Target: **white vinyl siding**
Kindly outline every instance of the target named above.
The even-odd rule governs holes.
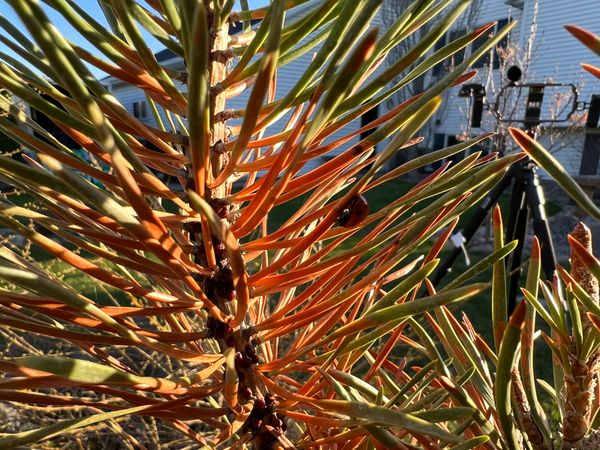
[[[296,84],[304,72],[311,62],[315,53],[319,51],[321,45],[315,47],[312,51],[295,60],[290,62],[282,67],[277,71],[277,80],[276,99],[283,98]],[[320,158],[314,159],[310,161],[303,167],[302,172],[306,172],[315,168],[322,162],[336,155],[355,144],[359,141],[359,137],[354,137],[343,145]],[[325,144],[344,137],[362,127],[360,119],[350,123],[343,128],[334,133],[324,141]],[[232,109],[245,109],[248,101],[250,89],[240,95],[227,101],[227,108]],[[267,134],[274,134],[283,130],[291,113],[288,113],[267,129]],[[376,15],[371,27],[377,27],[383,31],[383,25],[380,16]],[[387,66],[381,65],[363,86],[384,70]],[[319,34],[315,32],[307,37],[304,42],[314,38]],[[379,116],[386,112],[383,109],[385,105],[380,105]],[[230,122],[235,125],[239,125],[242,121],[240,120]],[[381,150],[383,144],[379,145],[377,150]]]
[[[310,52],[278,69],[277,74],[277,80],[276,99],[282,98],[285,94],[291,90],[312,60],[314,53],[318,51],[321,45],[318,45]],[[122,83],[116,82],[112,87],[112,94],[134,115],[133,104],[145,101],[145,95],[141,89]],[[355,137],[342,146],[319,159],[309,162],[302,172],[312,169],[323,161],[354,145],[360,138]],[[241,94],[228,100],[226,104],[226,109],[245,109],[251,88]],[[357,119],[329,137],[325,143],[341,138],[360,128],[361,120]],[[301,7],[294,10],[287,17],[288,23],[292,23],[308,8],[318,6],[320,2],[311,2],[305,7]],[[282,131],[287,121],[288,114],[269,127],[266,133],[273,134]],[[148,104],[147,109],[148,113],[146,118],[139,118],[143,122],[154,126],[155,122]],[[372,26],[384,30],[382,22],[377,14]],[[386,65],[381,65],[365,84],[375,76],[385,69]],[[241,119],[228,121],[229,125],[233,126],[241,124]],[[380,105],[379,115],[385,114],[384,105]],[[171,63],[180,64],[180,60],[175,59],[167,61]],[[317,33],[313,33],[306,40],[314,39]],[[103,82],[110,85],[110,78]],[[180,89],[185,90],[185,86],[179,85]],[[384,147],[380,144],[379,150]]]
[[[469,99],[457,97],[461,87],[457,86],[449,90],[444,98],[444,102],[436,117],[436,123],[435,132],[453,136],[459,135],[466,131],[468,120],[468,113],[470,104]],[[471,25],[469,31],[488,23],[499,21],[503,19],[520,20],[521,16],[521,10],[509,6],[502,0],[482,0],[474,21]],[[486,87],[488,100],[493,97],[491,88],[499,88],[502,75],[495,69],[492,74],[488,74],[487,68],[477,67],[479,73],[468,83],[481,83]],[[487,107],[484,111],[484,117],[482,128],[486,130],[494,129],[494,123],[491,114],[486,114]],[[512,30],[510,38],[510,43],[519,41],[519,25]],[[473,50],[469,47],[469,54]],[[467,28],[463,26],[463,31]]]
[[[600,82],[581,68],[580,63],[585,62],[598,65],[598,58],[564,29],[564,25],[571,24],[581,26],[597,34],[600,33],[600,12],[598,0],[582,0],[575,2],[552,0],[540,0],[537,18],[537,31],[530,65],[524,81],[529,83],[542,82],[573,83],[579,88],[579,101],[589,102],[592,94],[600,92]],[[533,14],[533,0],[525,0],[523,10],[508,6],[504,0],[484,0],[476,21],[477,26],[487,22],[512,17],[519,21],[512,33],[511,40],[523,49],[527,41]],[[469,99],[457,97],[458,86],[448,95],[438,115],[435,132],[453,136],[460,135],[468,129]],[[562,139],[558,139],[547,135],[548,131],[542,129],[540,140],[545,144],[551,146],[554,154],[570,173],[577,174],[579,170],[583,136],[572,135]],[[491,104],[501,85],[505,84],[505,74],[496,70],[491,76],[484,69],[477,77],[469,82],[485,84],[487,92],[487,99]],[[472,136],[482,131],[494,131],[496,122],[485,107],[482,128],[471,130]],[[552,92],[547,88],[544,109],[551,100]]]
[[[147,106],[146,101],[139,101],[132,104],[132,108],[133,116],[139,119],[144,119],[149,116],[148,115],[148,110]]]

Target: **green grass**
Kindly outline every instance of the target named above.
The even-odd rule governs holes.
[[[489,289],[460,307],[468,316],[474,324],[477,332],[481,334],[488,343],[492,343],[492,328],[490,294]],[[366,197],[371,211],[378,211],[405,194],[413,187],[414,183],[395,180],[384,184],[366,193]],[[282,224],[297,210],[305,198],[299,198],[277,207],[272,213],[271,226],[275,229]],[[464,258],[461,254],[453,264],[452,271],[442,281],[441,285],[447,284],[458,274],[462,273],[468,268]],[[549,353],[542,351],[536,353],[538,367],[542,367],[541,378],[549,379],[550,360]],[[368,230],[364,230],[348,238],[339,248],[335,250],[334,254],[354,247]],[[504,217],[508,218],[510,208],[511,196],[510,191],[501,195],[498,202],[503,212]],[[559,204],[552,202],[548,202],[546,209],[549,216],[557,214],[561,208]],[[457,229],[463,226],[472,218],[473,208],[462,216]],[[491,277],[491,270],[479,275],[473,282],[489,281]],[[484,254],[470,252],[470,258],[474,263],[486,255]],[[439,258],[444,259],[451,252],[451,248],[445,247]],[[424,254],[428,251],[429,247],[424,246],[419,253]],[[422,202],[422,208],[434,199],[429,199]],[[365,258],[371,255],[376,249],[365,255]]]
[[[94,300],[104,303],[108,302],[107,294],[99,290],[93,280],[71,268],[67,264],[55,259],[50,255],[39,249],[32,247],[31,256],[36,260],[47,266],[49,270],[62,278],[80,292]],[[393,180],[365,193],[371,212],[375,212],[385,207],[405,194],[414,186],[414,182],[408,182],[397,180]],[[292,200],[273,209],[269,218],[269,231],[277,230],[304,202],[307,196],[302,196]],[[369,231],[367,229],[353,235],[334,251],[335,254],[354,247],[358,242]],[[21,206],[27,206],[31,204],[32,198],[26,195],[11,195],[10,200],[14,203]],[[503,194],[499,202],[507,217],[510,200],[510,194]],[[109,292],[122,301],[127,301],[120,291],[111,288],[107,288]],[[462,258],[458,257],[454,273],[460,273],[464,270]],[[560,207],[555,204],[550,203],[548,209],[549,215],[555,214]],[[471,210],[462,217],[459,227],[471,218]],[[426,199],[418,207],[423,207],[430,203],[433,199]],[[367,257],[378,249],[374,249],[364,256]],[[428,248],[423,248],[422,253],[426,252]]]
[[[459,313],[464,313],[472,323],[475,329],[489,345],[493,347],[493,333],[492,316],[490,296],[490,290],[486,290],[477,296],[455,308],[454,311]],[[545,380],[552,385],[552,373],[551,352],[540,336],[536,344],[536,348],[534,354],[534,366],[536,374],[536,378]],[[452,268],[452,273],[442,280],[441,285],[445,285],[454,277],[453,274],[461,274],[468,268],[463,257],[459,257],[456,261]],[[492,276],[491,268],[475,277],[471,282],[486,282],[490,281]],[[549,327],[538,317],[536,322],[539,329],[548,334],[550,333]],[[487,255],[477,252],[470,252],[470,258],[474,262]],[[525,266],[522,272],[521,281],[522,287],[525,283],[527,266]],[[442,253],[442,258],[449,252],[446,251]],[[517,299],[519,301],[522,296]]]
[[[397,180],[393,180],[377,187],[369,191],[365,194],[371,212],[379,211],[394,201],[406,194],[416,184],[413,182],[408,182]],[[269,218],[269,232],[278,229],[287,219],[293,215],[306,200],[307,196],[302,196],[292,200],[273,209]],[[354,235],[344,242],[337,251],[342,251],[346,249],[354,247],[361,238],[368,230],[368,228]],[[508,218],[510,208],[511,196],[510,192],[505,192],[500,197],[498,202],[502,210],[505,217]],[[552,202],[547,202],[546,207],[547,216],[552,216],[558,213],[561,209],[560,203]],[[472,208],[461,217],[458,228],[464,226],[472,217],[474,208]],[[431,198],[421,202],[417,208],[423,208],[432,202],[436,198]]]
[[[35,247],[31,249],[30,256],[80,293],[101,304],[112,304],[115,300],[122,304],[128,304],[128,298],[122,291],[108,287],[99,287],[95,280],[79,272],[63,262],[54,258],[45,252]],[[488,342],[492,342],[491,310],[488,290],[460,307],[475,325],[476,329]],[[414,184],[396,180],[384,184],[366,193],[366,197],[372,212],[380,210],[409,191]],[[281,226],[305,201],[305,197],[300,197],[277,207],[271,212],[269,227],[273,231]],[[452,268],[452,272],[443,280],[442,285],[447,283],[453,278],[453,274],[459,274],[467,269],[463,256],[459,256]],[[335,254],[355,246],[367,231],[363,230],[349,238],[345,243],[333,252]],[[539,366],[544,367],[543,373],[539,374],[544,378],[548,378],[549,356],[542,351],[538,356],[542,359]],[[503,194],[500,199],[500,204],[507,218],[510,199],[510,194]],[[14,203],[21,205],[28,205],[32,198],[22,195],[18,195],[11,198]],[[490,272],[478,275],[477,281],[489,281],[491,276]],[[549,214],[557,212],[560,206],[550,203],[548,210]],[[485,255],[473,253],[470,257],[474,262]],[[470,217],[470,211],[461,220],[461,224],[466,223]],[[422,254],[427,253],[429,246],[425,246],[418,252]],[[449,253],[450,249],[442,251],[442,259]],[[425,200],[422,205],[428,204],[433,200]],[[373,249],[365,258],[377,250]]]
[[[105,285],[100,286],[94,279],[74,269],[67,264],[53,257],[39,248],[31,247],[30,256],[44,267],[78,292],[101,305],[112,305],[116,303],[124,305],[130,304],[130,299],[121,291]],[[458,320],[462,320],[462,313],[466,314],[476,330],[489,345],[493,346],[490,292],[488,289],[469,301],[452,308]],[[408,192],[415,184],[396,180],[384,184],[366,193],[366,197],[372,212],[380,210]],[[536,378],[545,380],[552,385],[552,361],[550,351],[541,339],[536,344],[534,365]],[[277,207],[271,212],[269,227],[271,231],[281,226],[305,201],[305,197],[300,197]],[[455,276],[464,272],[467,268],[464,258],[460,254],[452,268],[452,272],[445,277],[441,285],[448,283]],[[364,230],[349,238],[344,244],[334,251],[334,255],[347,249],[353,248],[368,230]],[[31,203],[31,198],[24,195],[11,196],[11,201],[25,207]],[[506,218],[508,217],[510,194],[503,194],[499,202]],[[400,345],[391,357],[399,355],[407,356],[410,349]],[[560,209],[560,205],[550,202],[547,209],[549,215],[556,214]],[[487,281],[491,280],[491,274],[489,270],[470,282]],[[472,214],[470,210],[462,217],[459,227],[468,222]],[[485,254],[470,252],[471,261],[476,262]],[[546,405],[550,401],[545,393],[540,390],[540,400]],[[429,243],[418,249],[418,254],[425,254],[429,249]],[[451,249],[444,249],[441,255],[442,260],[447,256]],[[538,324],[543,331],[548,332],[547,327],[538,319]],[[373,249],[364,256],[365,259],[378,250]],[[433,199],[423,201],[421,207],[430,203]],[[102,266],[102,261],[95,260]],[[300,291],[306,286],[300,286]],[[387,289],[393,287],[388,284]],[[426,328],[427,324],[421,321]],[[414,363],[419,362],[418,357]]]

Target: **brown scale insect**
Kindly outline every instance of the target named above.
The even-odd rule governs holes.
[[[365,220],[369,213],[369,207],[366,198],[361,195],[357,195],[349,201],[339,216],[337,221],[338,225],[348,228],[355,226]]]

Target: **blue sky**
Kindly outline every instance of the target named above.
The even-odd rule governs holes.
[[[86,40],[70,27],[70,25],[57,13],[53,9],[43,6],[52,21],[67,39],[97,54],[93,46],[89,45]],[[85,5],[86,12],[92,16],[101,23],[106,24],[102,12],[96,0],[84,0],[77,3],[81,6]],[[5,17],[12,23],[18,27],[20,31],[26,33],[25,27],[21,25],[17,15],[13,12],[12,8],[3,1],[0,5],[0,15]],[[158,51],[165,47],[158,42],[149,37],[148,44],[153,51]],[[251,9],[267,5],[269,0],[249,0]],[[0,43],[0,51],[8,54],[14,57],[14,53]],[[92,70],[95,75],[99,77],[103,76],[102,72],[96,70]],[[235,9],[240,9],[237,4]]]

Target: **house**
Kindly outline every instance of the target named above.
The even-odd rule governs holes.
[[[146,124],[155,125],[155,120],[147,102],[144,92],[136,87],[109,76],[101,80],[108,89],[133,115]],[[277,74],[277,93],[276,98],[280,98],[291,90],[312,59],[313,55],[320,47],[320,43],[311,51],[279,68]],[[383,111],[371,110],[330,137],[326,141],[337,139],[357,130],[362,126],[380,115]],[[185,70],[183,59],[166,48],[155,55],[158,62],[165,67],[176,70]],[[286,24],[293,23],[310,11],[323,4],[318,0],[312,0],[290,11],[286,16]],[[344,149],[349,148],[359,141],[359,137],[355,137],[343,146],[323,156],[321,160],[311,161],[303,167],[303,171],[311,170],[322,161],[331,158]],[[234,110],[245,108],[250,93],[249,89],[239,95],[227,100],[226,108]],[[282,130],[286,121],[284,117],[268,128],[268,133],[276,133]],[[241,31],[241,23],[230,25],[230,36]],[[379,26],[380,31],[384,29],[378,17],[374,22],[373,26]],[[241,120],[231,120],[227,122],[229,126],[239,125]],[[304,42],[309,41],[317,36],[316,32],[306,38]],[[179,84],[178,88],[182,91],[186,91],[186,86]],[[162,120],[166,119],[165,115],[161,112]],[[375,74],[384,69],[383,65]]]
[[[434,119],[432,138],[428,146],[435,149],[450,145],[467,136],[498,130],[498,123],[491,110],[498,109],[505,116],[512,114],[515,119],[523,119],[525,114],[524,106],[529,90],[515,87],[507,87],[506,70],[509,66],[516,65],[523,69],[524,74],[519,83],[554,83],[562,86],[546,86],[541,104],[541,119],[539,139],[554,155],[572,175],[580,172],[584,135],[580,127],[585,121],[584,111],[577,111],[565,120],[573,105],[574,96],[569,84],[573,84],[577,88],[579,107],[585,102],[589,104],[593,94],[600,94],[600,82],[581,68],[580,62],[598,63],[597,57],[564,29],[564,25],[571,24],[583,27],[595,33],[600,33],[600,13],[597,0],[581,0],[577,2],[522,0],[475,0],[475,6],[470,15],[470,23],[462,25],[462,29],[454,28],[446,34],[448,39],[492,21],[498,21],[497,29],[511,21],[517,21],[516,26],[498,48],[474,67],[480,71],[476,78],[468,82],[484,85],[486,95],[483,99],[483,116],[480,126],[472,126],[471,119],[475,99],[471,96],[459,97],[461,87],[456,87],[449,92],[442,107]],[[501,127],[509,126],[523,127],[524,123],[506,121]],[[552,116],[559,121],[552,124],[544,121]],[[477,41],[467,49],[467,55],[477,46]]]

